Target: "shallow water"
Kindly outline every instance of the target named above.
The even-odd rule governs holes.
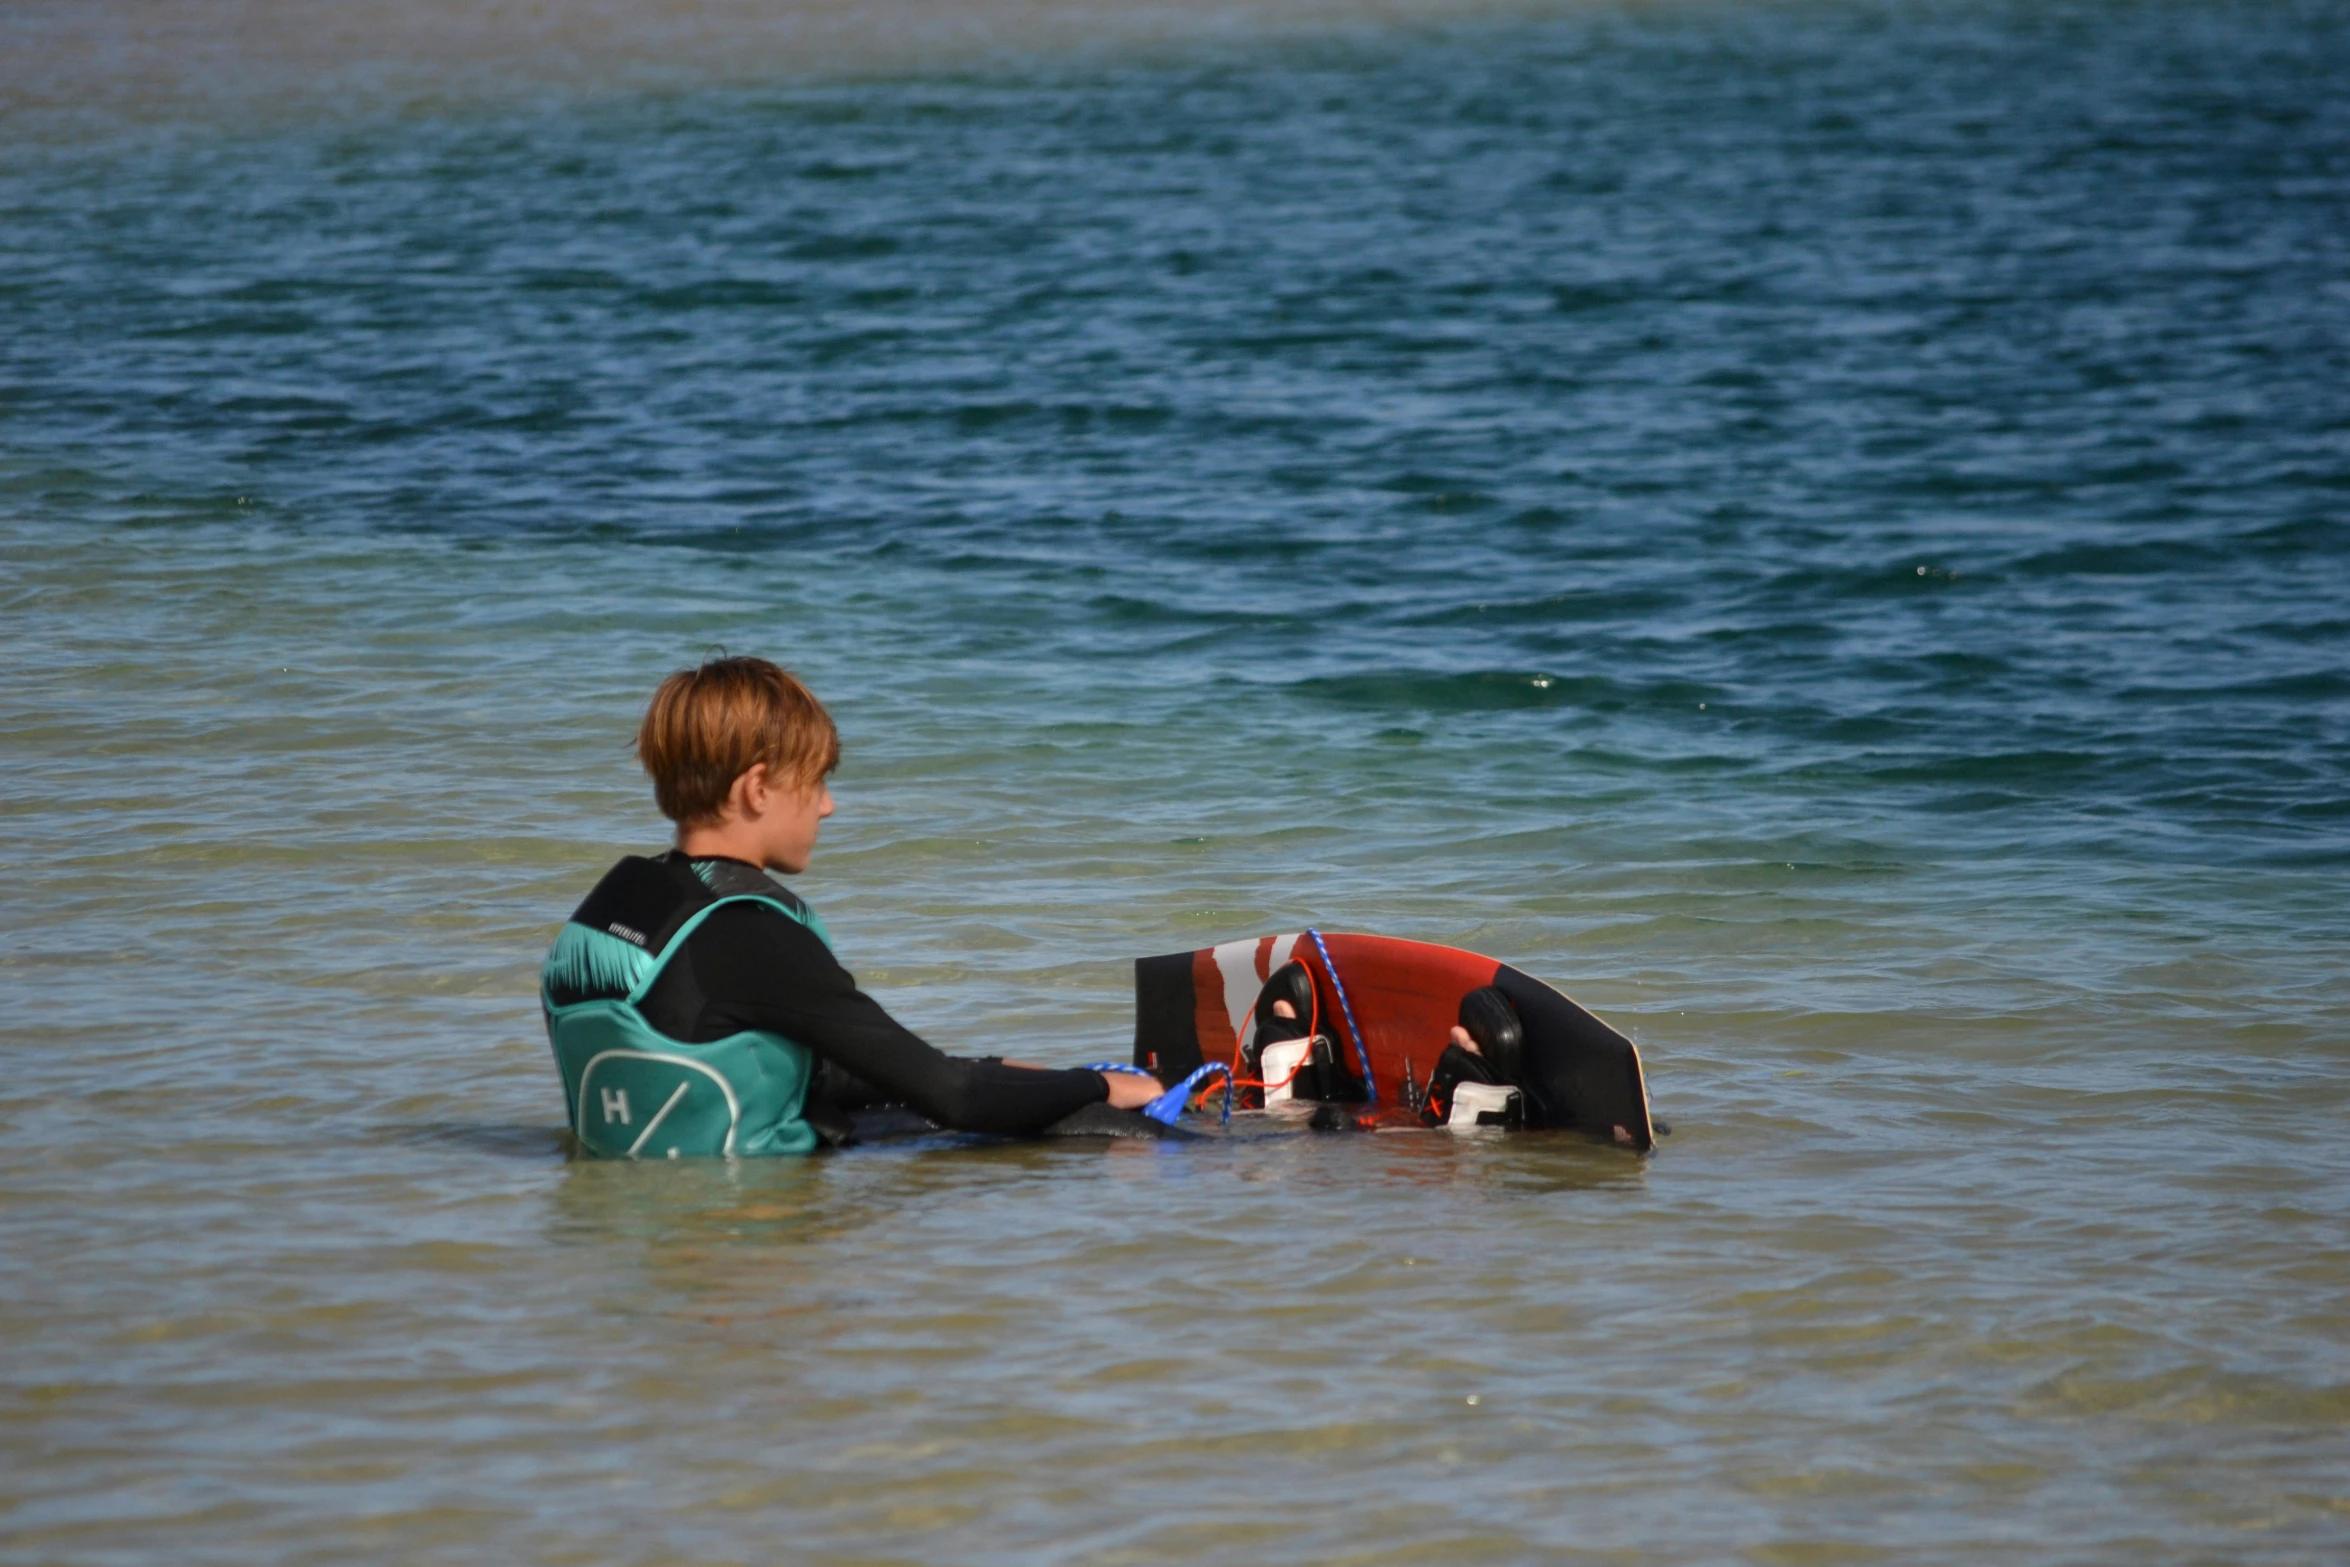
[[[924,62],[665,55],[659,91],[600,58],[420,104],[396,73],[327,107],[280,100],[280,63],[57,111],[16,54],[0,154],[0,818],[13,895],[0,908],[0,1550],[13,1560],[675,1562],[2324,1561],[2349,1549],[2350,871],[2350,14],[2341,6],[1676,5],[1262,30],[1243,15]],[[867,987],[944,1046],[1073,1062],[1124,1049],[1131,957],[1309,923],[1470,945],[1553,981],[1639,1039],[1671,1137],[1649,1161],[1572,1140],[1387,1137],[1176,1148],[927,1144],[778,1165],[637,1168],[568,1162],[532,984],[552,928],[609,859],[662,836],[624,745],[652,682],[715,644],[787,660],[832,701],[849,746],[810,895]],[[109,11],[5,10],[10,38]]]

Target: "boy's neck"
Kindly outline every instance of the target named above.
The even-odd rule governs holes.
[[[690,850],[679,844],[671,851],[690,861],[697,862],[721,861],[741,865],[755,869],[759,868],[754,861],[739,855],[704,851]]]
[[[760,848],[754,834],[740,830],[742,824],[729,823],[681,829],[677,834],[675,847],[689,859],[728,859],[763,868]]]

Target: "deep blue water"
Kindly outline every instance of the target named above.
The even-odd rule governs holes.
[[[2344,494],[2350,493],[2350,98],[2336,7],[1681,6],[1205,51],[1200,58],[572,102],[427,119],[18,151],[5,184],[6,450],[19,507],[70,522],[250,514],[287,525],[684,542],[729,556],[809,558],[1047,611],[1061,656],[1124,661],[1150,681],[1242,680],[1332,730],[1458,714],[1585,755],[1608,778],[1669,761],[1694,792],[1958,814],[1983,827],[2028,808],[2034,845],[2192,853],[2207,834],[2274,866],[2338,863],[2343,803]]]

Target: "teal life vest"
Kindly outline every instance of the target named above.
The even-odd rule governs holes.
[[[762,904],[808,927],[830,947],[830,937],[819,917],[787,889],[742,867],[731,867],[735,880],[766,888],[722,894],[706,884],[722,867],[629,857],[608,874],[559,932],[542,971],[542,1000],[552,1049],[565,1086],[571,1130],[581,1147],[596,1155],[628,1158],[747,1157],[810,1154],[821,1140],[802,1113],[815,1061],[807,1047],[778,1033],[751,1029],[701,1044],[676,1040],[655,1029],[638,1008],[684,941],[716,910],[734,903]]]

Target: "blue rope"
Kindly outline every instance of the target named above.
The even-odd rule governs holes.
[[[1233,1098],[1232,1075],[1229,1066],[1221,1062],[1209,1062],[1193,1071],[1181,1082],[1144,1108],[1142,1113],[1166,1125],[1173,1126],[1184,1109],[1197,1085],[1212,1073],[1221,1073],[1224,1079],[1224,1094],[1221,1119],[1224,1124],[1229,1124]]]
[[[1233,1087],[1231,1070],[1224,1062],[1210,1062],[1196,1069],[1179,1084],[1165,1092],[1142,1109],[1141,1113],[1165,1125],[1175,1125],[1196,1086],[1212,1073],[1222,1073],[1224,1080],[1224,1093],[1221,1118],[1223,1124],[1229,1125],[1233,1107]],[[1145,1069],[1119,1063],[1098,1063],[1088,1066],[1089,1070],[1151,1076]]]
[[[1346,990],[1320,933],[1310,928],[1306,933],[1312,940],[1331,979],[1345,1017],[1358,1063],[1361,1068],[1369,1105],[1375,1108],[1378,1102],[1376,1085],[1369,1062],[1362,1032],[1354,1016]],[[1229,1099],[1230,1088],[1228,1080],[1227,1095]]]

